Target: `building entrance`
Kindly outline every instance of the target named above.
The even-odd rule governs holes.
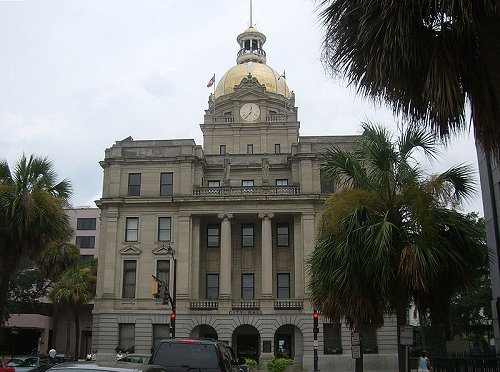
[[[259,345],[260,335],[258,331],[255,327],[248,325],[244,325],[237,327],[233,334],[233,347],[235,351],[237,358],[249,358],[254,360],[258,362],[260,352],[259,351]]]
[[[275,356],[279,358],[285,358],[294,359],[294,330],[293,326],[289,325],[284,325],[279,328],[275,334]]]

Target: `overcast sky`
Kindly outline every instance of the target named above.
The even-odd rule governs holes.
[[[209,95],[213,90],[206,87],[207,81],[216,73],[216,81],[234,65],[238,48],[235,37],[249,26],[249,0],[134,0],[56,0],[0,1],[0,157],[5,158],[12,167],[22,153],[46,156],[51,159],[61,178],[68,177],[74,188],[72,204],[76,206],[95,206],[94,201],[101,196],[102,170],[98,162],[104,158],[104,151],[116,141],[131,136],[135,139],[162,139],[191,138],[202,145],[200,128]],[[364,119],[379,122],[395,130],[397,120],[387,110],[359,97],[343,81],[333,79],[325,73],[320,61],[322,33],[313,0],[253,0],[253,24],[268,37],[264,47],[267,53],[267,63],[280,73],[285,70],[288,86],[295,92],[301,126],[301,135],[316,135],[357,134]],[[472,137],[464,134],[458,138],[443,152],[443,158],[428,168],[428,172],[442,171],[455,164],[468,163],[477,168],[477,160]],[[482,203],[479,196],[464,208],[468,211],[477,211],[482,215]]]

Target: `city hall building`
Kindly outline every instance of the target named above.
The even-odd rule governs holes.
[[[210,337],[225,341],[232,345],[237,355],[258,360],[262,367],[266,360],[278,356],[293,358],[298,369],[313,370],[313,307],[308,298],[308,277],[306,262],[315,247],[315,232],[324,201],[332,190],[320,178],[321,153],[333,144],[347,149],[353,146],[356,136],[300,136],[295,94],[288,87],[285,78],[266,64],[265,35],[251,26],[238,36],[237,62],[217,83],[214,94],[210,95],[202,124],[203,146],[191,139],[137,140],[128,137],[107,148],[101,165],[104,171],[103,194],[98,203],[101,213],[101,226],[97,290],[93,314],[92,348],[98,350],[98,359],[113,358],[117,348],[127,348],[137,353],[149,353],[159,339],[171,337],[171,303],[163,304],[163,288],[155,299],[152,294],[152,275],[165,284],[176,307],[175,337]],[[352,370],[351,333],[343,323],[331,323],[320,317],[318,340],[319,369],[324,370]],[[397,370],[397,340],[395,319],[388,316],[383,328],[366,330],[363,336],[365,353],[365,370]]]

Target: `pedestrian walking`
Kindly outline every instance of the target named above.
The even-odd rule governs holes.
[[[424,350],[418,360],[418,372],[432,372],[433,369],[432,368],[430,360],[427,355],[427,352],[425,351]]]

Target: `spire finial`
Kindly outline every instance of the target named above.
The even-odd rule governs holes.
[[[248,27],[253,27],[252,14],[252,0],[250,0],[250,26]]]

